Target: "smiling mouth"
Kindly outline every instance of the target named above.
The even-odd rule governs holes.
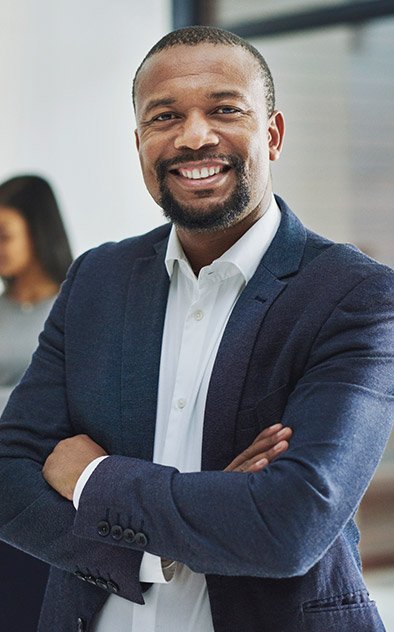
[[[174,169],[170,169],[170,173],[171,173],[187,180],[204,180],[213,178],[213,177],[226,172],[230,169],[230,166],[225,164],[215,165],[210,164],[206,164],[200,167],[197,167],[193,165],[187,165],[183,167],[179,167]]]

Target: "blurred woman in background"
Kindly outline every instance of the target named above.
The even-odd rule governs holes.
[[[35,176],[20,176],[11,179],[0,185],[0,276],[6,289],[0,297],[0,412],[3,408],[13,387],[19,380],[30,362],[31,355],[37,345],[37,339],[57,293],[72,260],[70,248],[54,193],[48,183],[42,178]]]
[[[13,177],[0,185],[0,276],[5,290],[0,296],[0,415],[13,388],[17,384],[30,362],[31,356],[37,345],[37,339],[72,260],[71,251],[55,196],[49,184],[43,178],[32,175]],[[47,565],[0,542],[0,629],[9,632],[35,632],[48,572]]]

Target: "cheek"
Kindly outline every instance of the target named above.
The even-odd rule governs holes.
[[[252,178],[255,178],[260,181],[265,179],[269,173],[269,152],[267,143],[264,144],[260,141],[258,136],[254,141],[250,149],[249,156],[249,164]]]
[[[33,258],[32,248],[29,239],[21,237],[9,244],[7,251],[7,258],[9,266],[15,268],[16,272],[23,269],[31,263]]]
[[[140,144],[139,155],[140,164],[144,181],[149,192],[156,201],[159,194],[159,186],[157,178],[155,166],[160,156],[153,143]]]
[[[146,186],[149,192],[152,194],[152,189],[156,188],[156,176],[155,172],[154,165],[148,158],[140,156],[140,164],[143,177]]]

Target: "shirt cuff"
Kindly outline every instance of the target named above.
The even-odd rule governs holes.
[[[168,583],[173,577],[175,572],[176,562],[145,552],[144,551],[140,569],[140,582],[159,583]]]
[[[73,503],[76,510],[78,509],[80,497],[84,488],[90,477],[100,462],[108,457],[109,455],[98,457],[89,463],[89,465],[84,469],[77,482],[74,490],[73,499]]]

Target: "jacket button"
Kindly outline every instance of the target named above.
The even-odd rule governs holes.
[[[75,577],[76,576],[83,581],[86,581],[86,577],[85,576],[81,571],[78,570],[74,572]]]
[[[137,532],[135,535],[135,543],[142,547],[145,547],[147,544],[147,538],[145,534],[141,532]]]
[[[97,526],[97,530],[99,535],[104,537],[108,535],[110,532],[110,525],[107,521],[103,520],[104,521],[100,521]]]
[[[120,540],[123,536],[123,530],[121,526],[119,525],[113,525],[111,529],[111,537],[115,540]]]
[[[99,576],[96,580],[96,585],[100,588],[105,589],[103,590],[108,590],[108,585],[106,580],[100,577]]]
[[[123,533],[123,537],[126,542],[129,543],[133,543],[135,540],[135,532],[134,530],[130,528],[126,528]]]
[[[96,578],[92,575],[86,575],[85,578],[85,580],[89,583],[93,585],[96,585]]]
[[[78,618],[77,621],[77,632],[85,632],[86,628],[85,627],[85,623],[83,619],[82,618]]]

